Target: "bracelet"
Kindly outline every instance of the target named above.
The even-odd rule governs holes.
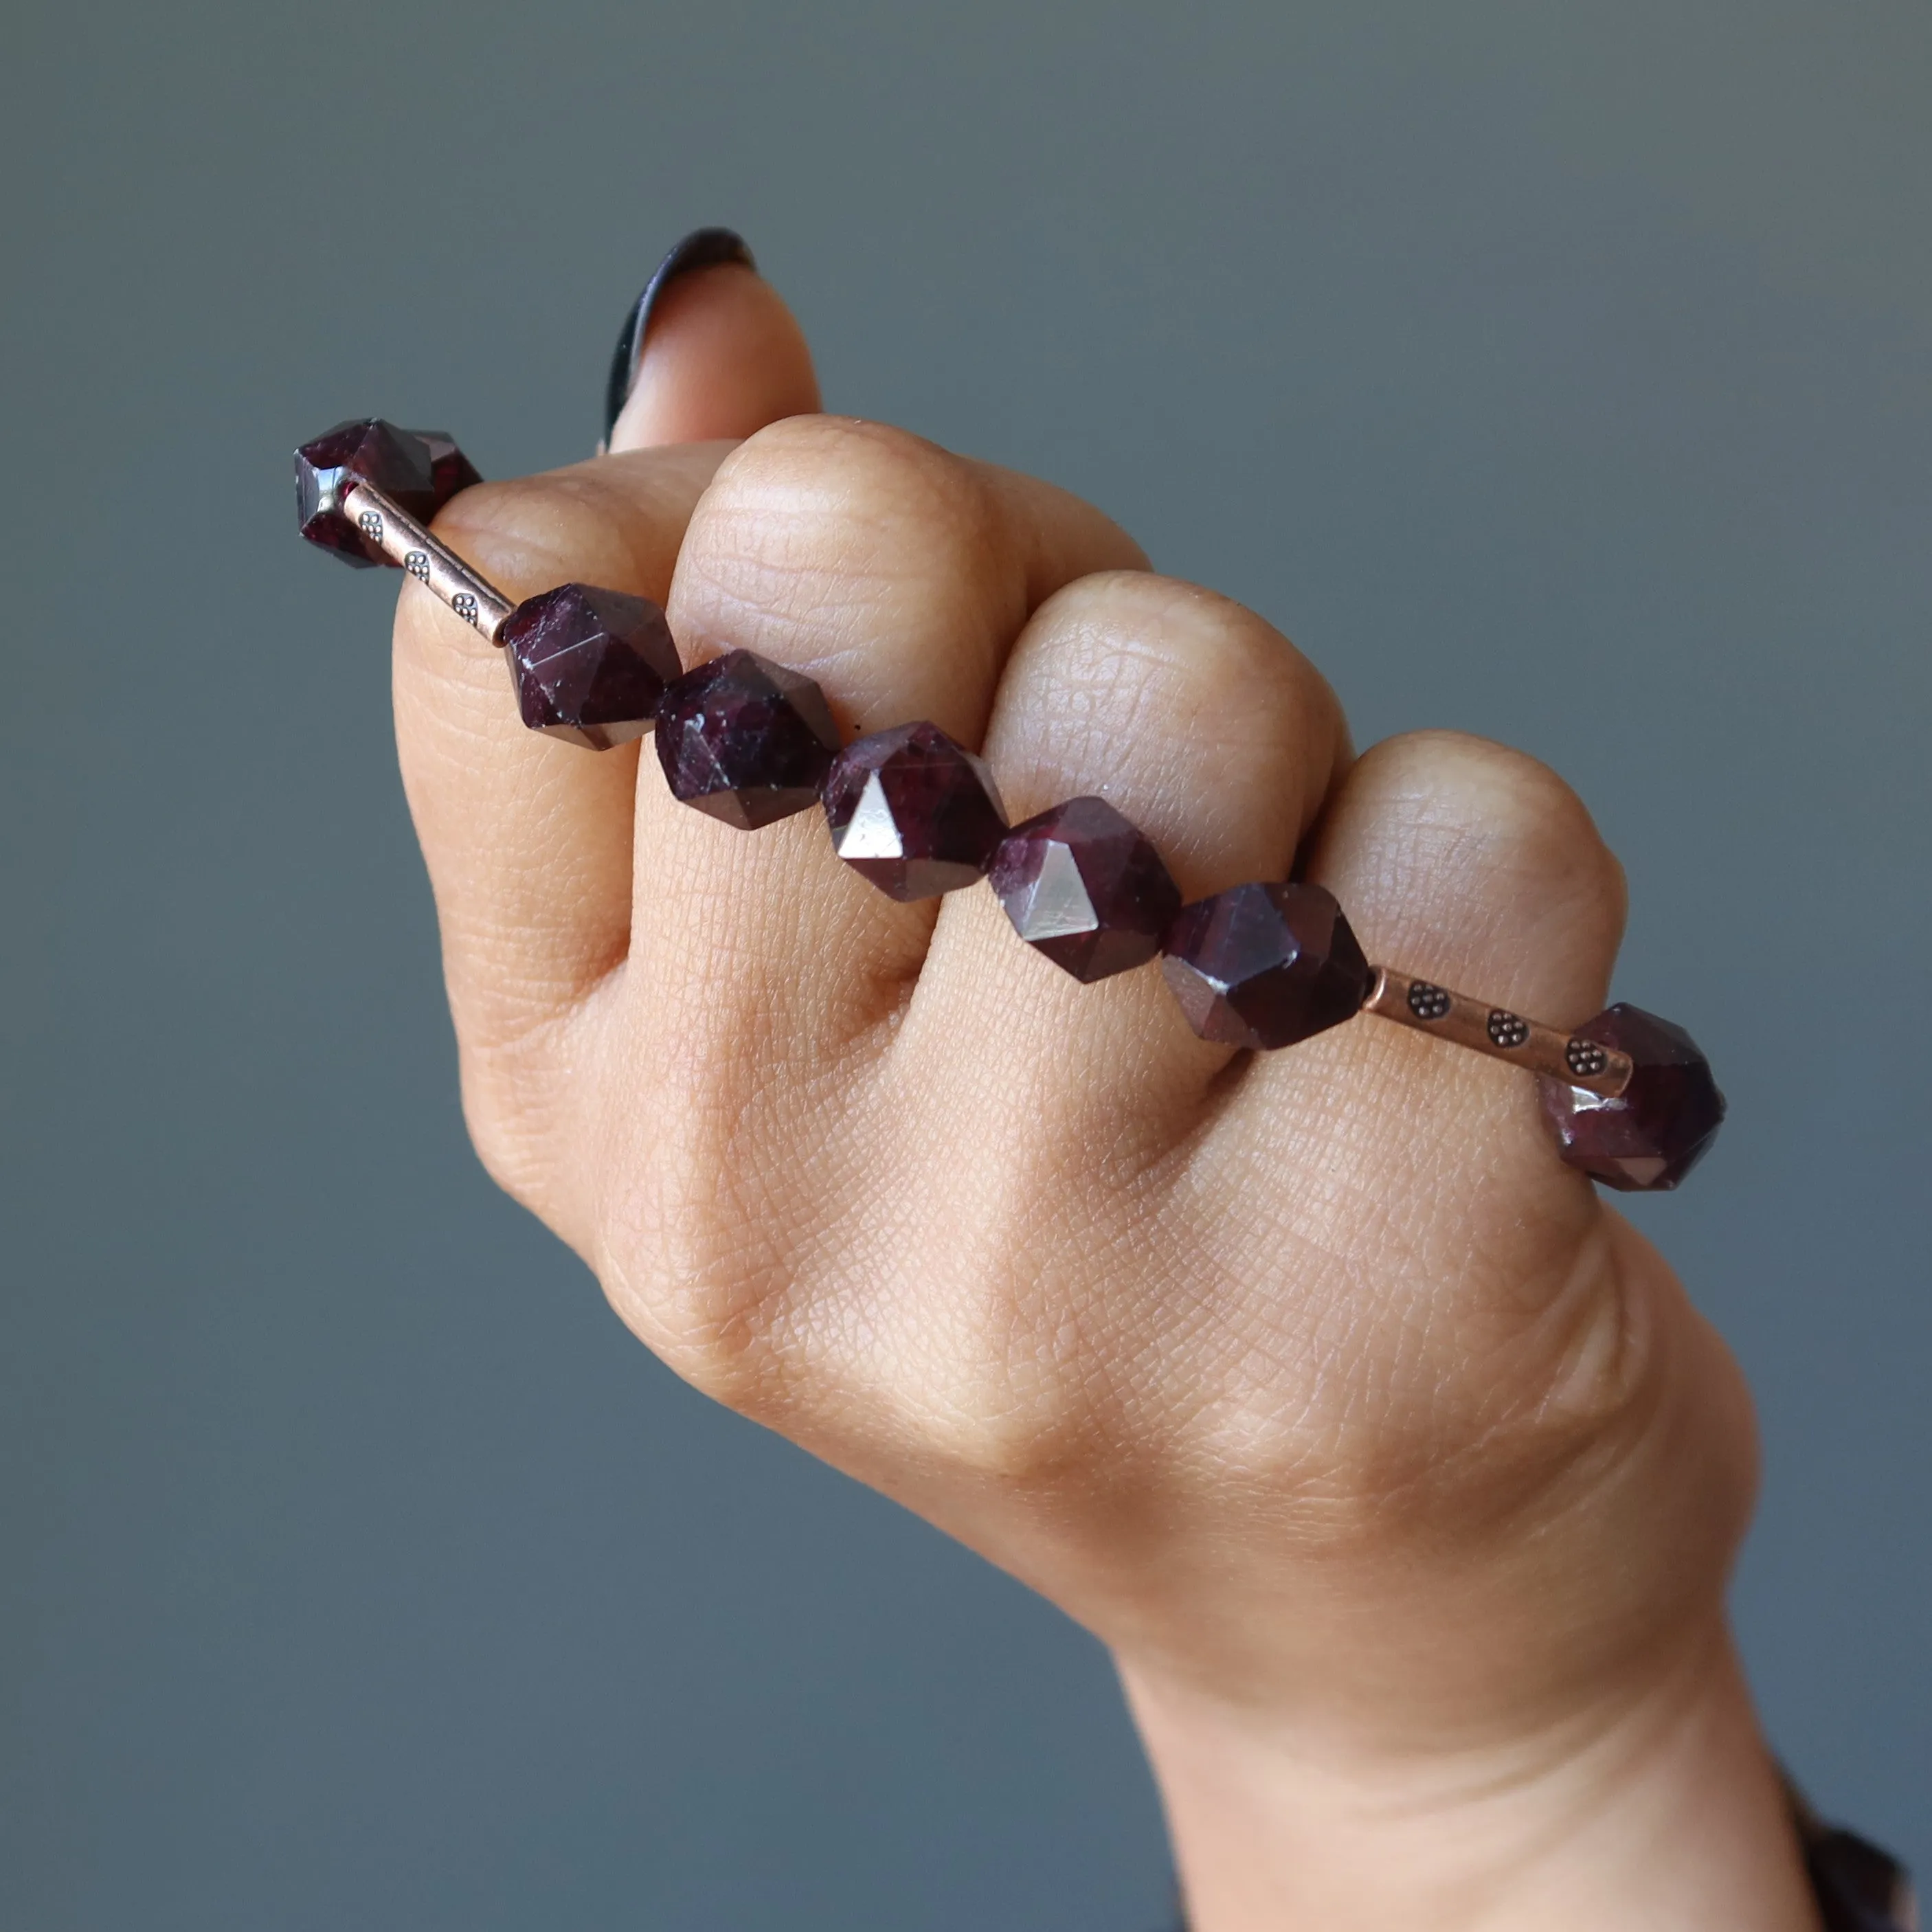
[[[1787,1779],[1786,1789],[1799,1836],[1807,1876],[1819,1910],[1822,1932],[1919,1932],[1919,1918],[1910,1874],[1902,1864],[1876,1846],[1849,1831],[1823,1824]],[[1190,1932],[1183,1910],[1178,1908],[1172,1932]]]
[[[1334,896],[1309,883],[1252,882],[1188,904],[1145,836],[1100,797],[1078,797],[1012,827],[985,763],[928,722],[904,724],[844,744],[824,694],[811,679],[738,649],[685,672],[662,609],[630,594],[571,583],[514,604],[424,526],[453,496],[482,479],[450,436],[369,418],[345,422],[295,452],[300,534],[355,567],[400,567],[506,656],[524,724],[592,751],[608,749],[651,732],[673,795],[740,830],[753,830],[821,806],[838,856],[896,901],[931,898],[988,879],[1019,937],[1076,979],[1091,984],[1156,957],[1184,1016],[1201,1038],[1244,1048],[1282,1048],[1366,1012],[1536,1073],[1564,1162],[1618,1190],[1663,1191],[1676,1186],[1713,1142],[1726,1108],[1705,1058],[1681,1028],[1622,1003],[1567,1033],[1367,959]],[[1918,1932],[1915,1897],[1903,1865],[1856,1834],[1822,1824],[1793,1786],[1790,1801],[1826,1932]]]
[[[524,724],[594,751],[655,734],[658,759],[674,796],[748,832],[820,805],[838,856],[892,898],[909,902],[989,880],[1019,937],[1076,979],[1090,984],[1156,958],[1190,1026],[1202,1039],[1245,1049],[1281,1049],[1366,1012],[1538,1075],[1544,1112],[1565,1163],[1620,1191],[1675,1188],[1713,1143],[1726,1109],[1706,1059],[1684,1030],[1640,1008],[1618,1003],[1569,1031],[1369,960],[1333,895],[1309,882],[1250,882],[1188,904],[1145,836],[1102,798],[1079,797],[1012,826],[984,762],[928,722],[904,724],[844,744],[823,693],[812,680],[739,649],[685,671],[662,609],[629,594],[571,583],[514,604],[424,526],[454,496],[482,479],[449,436],[368,418],[344,422],[296,452],[298,524],[302,536],[354,566],[399,566],[505,655]]]
[[[1786,1786],[1802,1846],[1807,1874],[1818,1904],[1825,1932],[1918,1932],[1919,1921],[1910,1875],[1900,1861],[1849,1830],[1827,1825],[1820,1820],[1802,1794],[1787,1780]]]

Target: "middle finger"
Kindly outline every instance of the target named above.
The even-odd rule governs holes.
[[[1098,571],[1144,568],[1138,547],[1099,512],[1053,486],[952,455],[910,434],[868,422],[824,416],[786,420],[756,435],[728,458],[695,511],[680,556],[667,611],[687,668],[742,648],[818,681],[848,738],[927,719],[971,750],[978,748],[1004,660],[1034,610],[1068,582]],[[614,1114],[616,1138],[638,1136],[650,1160],[611,1164],[680,1191],[796,1172],[801,1145],[827,1146],[824,1119],[802,1117],[837,1100],[856,1066],[889,1039],[927,950],[938,902],[896,903],[836,858],[820,812],[808,810],[750,836],[678,802],[654,772],[638,789],[631,954],[610,1017],[622,1041],[605,1064],[626,1068]],[[622,1210],[662,1226],[682,1219],[632,1202]],[[740,1200],[730,1220],[741,1227],[770,1203]]]

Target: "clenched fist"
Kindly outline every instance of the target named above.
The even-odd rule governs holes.
[[[404,776],[437,894],[470,1129],[490,1172],[582,1255],[634,1333],[691,1382],[916,1510],[1050,1597],[1112,1647],[1163,1787],[1198,1932],[1500,1927],[1800,1932],[1814,1925],[1776,1775],[1758,1739],[1726,1634],[1722,1597],[1754,1483],[1750,1406],[1732,1364],[1655,1251],[1554,1154],[1532,1079],[1366,1018],[1274,1055],[1245,1054],[1196,1038],[1154,967],[1084,987],[1020,942],[986,887],[899,904],[838,862],[815,812],[748,836],[676,803],[634,744],[596,756],[523,730],[496,656],[412,584],[396,620],[396,704]],[[576,578],[661,600],[686,666],[742,646],[817,680],[848,736],[924,718],[985,754],[1015,820],[1076,794],[1100,794],[1149,834],[1189,898],[1294,872],[1332,889],[1369,952],[1564,1024],[1603,1006],[1624,914],[1622,875],[1575,795],[1526,755],[1446,732],[1397,738],[1358,755],[1322,676],[1262,617],[1206,590],[1156,574],[1132,536],[1064,492],[879,424],[821,415],[808,352],[779,299],[748,266],[699,268],[665,290],[608,455],[549,476],[472,489],[444,511],[437,532],[517,598]]]

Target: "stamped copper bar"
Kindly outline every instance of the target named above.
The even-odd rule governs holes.
[[[1614,1098],[1623,1093],[1632,1076],[1633,1064],[1628,1055],[1436,985],[1384,967],[1374,968],[1374,982],[1363,1010],[1604,1097]]]
[[[369,542],[422,584],[492,644],[496,643],[498,630],[514,607],[512,602],[377,488],[358,478],[344,493],[341,503]]]

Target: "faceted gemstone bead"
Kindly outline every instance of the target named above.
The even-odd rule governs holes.
[[[840,856],[894,899],[908,902],[969,886],[982,876],[1007,828],[997,791],[986,764],[932,724],[921,722],[876,734],[850,745],[835,759],[824,786],[824,802],[834,846]]]
[[[1058,806],[1017,826],[998,847],[988,877],[1018,934],[1078,980],[1090,983],[1138,966],[1154,956],[1181,906],[1180,892],[1149,840],[1118,811],[1098,797],[1081,796]]]
[[[741,830],[755,830],[815,804],[840,746],[840,734],[820,688],[809,679],[743,650],[734,650],[683,675],[666,688],[656,712],[656,748],[671,791],[677,798]]]
[[[1636,1069],[1622,1095],[1611,1099],[1546,1078],[1541,1084],[1545,1111],[1558,1136],[1562,1160],[1614,1189],[1625,1191],[1660,1191],[1675,1188],[1714,1142],[1726,1108],[1705,1056],[1682,1028],[1633,1005],[1612,1005],[1576,1030],[1574,1037],[1620,1051],[1632,1058]]]
[[[447,432],[419,430],[410,432],[428,446],[430,452],[434,494],[434,511],[440,511],[452,497],[484,479]]]
[[[1244,884],[1184,908],[1168,934],[1162,968],[1188,1021],[1202,1039],[1247,1048],[1276,1048],[1292,1044],[1352,1018],[1366,998],[1373,976],[1361,949],[1333,895],[1315,884]]]
[[[520,603],[500,626],[497,640],[506,649],[524,724],[590,749],[602,750],[640,736],[650,728],[664,686],[680,674],[679,661],[663,612],[645,599],[604,589],[571,583]]]
[[[427,521],[440,506],[433,448],[421,436],[374,418],[348,421],[298,448],[295,456],[298,522],[302,536],[359,568],[386,564],[390,561],[369,542],[340,506],[341,494],[358,478],[376,486],[412,516]]]

